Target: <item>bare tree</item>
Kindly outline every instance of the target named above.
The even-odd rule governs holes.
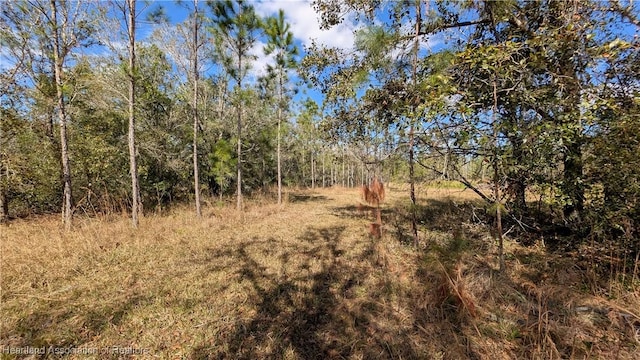
[[[192,57],[193,95],[193,159],[194,185],[196,214],[198,217],[202,217],[200,198],[199,176],[198,157],[197,143],[199,122],[198,117],[198,82],[199,78],[198,57],[198,50],[201,45],[198,40],[200,21],[198,11],[198,0],[194,0],[193,29]]]
[[[141,214],[142,207],[139,188],[138,179],[137,158],[135,140],[135,102],[136,72],[135,74],[136,60],[135,32],[136,24],[136,0],[127,0],[126,4],[123,10],[127,18],[128,42],[129,59],[128,76],[128,101],[129,117],[128,140],[130,166],[130,170],[132,189],[132,222],[134,227],[137,228],[139,224],[139,214]]]
[[[63,197],[62,217],[66,230],[70,230],[72,225],[72,199],[71,176],[71,168],[69,159],[67,129],[67,118],[64,99],[62,77],[64,57],[61,47],[61,35],[59,31],[59,27],[66,28],[68,25],[64,16],[61,24],[58,23],[57,5],[55,0],[51,0],[51,20],[54,30],[52,36],[54,44],[53,50],[54,62],[54,72],[55,78],[57,103],[60,126],[61,157],[62,161],[63,181],[64,186]]]

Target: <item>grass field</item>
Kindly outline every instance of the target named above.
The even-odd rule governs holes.
[[[595,279],[572,258],[550,254],[540,245],[526,248],[507,240],[507,272],[497,273],[496,244],[485,226],[474,222],[475,196],[459,189],[419,188],[421,249],[416,250],[410,245],[406,215],[408,197],[403,188],[390,186],[383,208],[384,234],[378,241],[367,234],[372,215],[361,210],[359,193],[354,188],[291,192],[282,208],[265,199],[249,201],[245,213],[223,204],[206,207],[203,219],[196,219],[189,207],[143,217],[139,230],[133,230],[128,219],[120,216],[76,219],[76,227],[71,233],[62,232],[58,216],[16,220],[2,230],[0,341],[3,358],[28,358],[14,352],[46,349],[44,357],[58,357],[54,352],[66,353],[68,358],[251,359],[463,359],[568,358],[637,359],[640,352],[640,295],[637,288],[627,289]],[[606,294],[593,289],[608,289]]]

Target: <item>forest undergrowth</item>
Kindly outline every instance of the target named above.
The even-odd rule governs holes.
[[[196,219],[191,208],[181,207],[143,217],[139,229],[132,229],[130,219],[119,215],[77,219],[75,230],[64,232],[56,215],[16,220],[2,228],[0,338],[3,359],[24,358],[10,349],[40,349],[66,351],[69,359],[116,358],[206,359],[210,358],[357,359],[505,359],[526,358],[549,359],[633,359],[640,350],[640,290],[637,279],[606,277],[589,270],[589,258],[550,250],[541,239],[526,247],[506,234],[506,271],[498,272],[497,246],[487,223],[483,222],[481,201],[469,190],[450,188],[418,188],[419,247],[415,249],[409,235],[408,194],[401,186],[390,184],[382,207],[382,238],[369,236],[369,224],[376,219],[356,189],[335,188],[287,192],[283,206],[274,205],[271,198],[250,199],[244,212],[237,212],[232,204],[212,203],[203,208],[203,219]],[[59,356],[48,351],[46,358]]]

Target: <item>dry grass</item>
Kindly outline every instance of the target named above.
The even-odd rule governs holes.
[[[403,216],[407,193],[391,183],[382,214],[385,224],[382,239],[372,239],[368,234],[370,214],[362,213],[357,189],[331,189],[289,194],[283,208],[264,201],[249,202],[244,214],[227,207],[207,207],[203,220],[197,220],[190,208],[175,209],[161,216],[145,216],[139,230],[132,230],[127,218],[82,218],[72,233],[61,232],[57,216],[15,221],[2,231],[0,348],[6,350],[33,347],[104,351],[113,358],[133,357],[119,352],[147,351],[136,358],[187,359],[228,358],[340,359],[401,358],[459,359],[464,358],[633,358],[640,346],[635,336],[639,294],[626,292],[616,299],[591,295],[584,288],[587,276],[569,259],[546,255],[543,248],[524,248],[507,241],[507,273],[498,274],[492,237],[465,212],[476,197],[456,189],[421,189],[421,237],[428,248],[417,251],[401,243],[407,226]],[[104,353],[84,355],[70,354],[68,358],[106,358]],[[26,356],[3,353],[1,358],[22,358]]]

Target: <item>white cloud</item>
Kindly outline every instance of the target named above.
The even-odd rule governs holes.
[[[279,9],[285,10],[285,18],[291,25],[291,29],[294,36],[301,41],[303,45],[309,46],[314,39],[319,43],[331,47],[336,47],[346,49],[352,48],[354,43],[354,31],[356,28],[355,20],[347,18],[340,24],[328,30],[321,30],[319,15],[315,11],[309,1],[305,0],[277,0],[273,1],[265,1],[256,3],[255,8],[257,13],[262,16],[276,15]]]
[[[262,1],[254,4],[255,9],[258,14],[263,17],[277,15],[279,9],[285,10],[285,19],[291,26],[291,31],[296,39],[300,41],[304,46],[309,46],[314,39],[319,44],[331,47],[336,47],[344,49],[351,49],[354,44],[354,30],[356,26],[354,21],[348,19],[342,23],[328,30],[321,30],[319,16],[314,10],[310,1],[306,0],[275,0],[271,1]],[[274,55],[265,55],[263,49],[265,43],[258,40],[250,52],[258,58],[253,63],[249,76],[254,78],[266,74],[266,65],[274,62]]]
[[[257,77],[266,75],[266,69],[268,64],[273,64],[274,62],[275,54],[267,55],[264,54],[264,46],[267,44],[262,41],[257,41],[254,45],[250,52],[251,54],[256,56],[257,58],[251,65],[250,76],[254,76]]]

